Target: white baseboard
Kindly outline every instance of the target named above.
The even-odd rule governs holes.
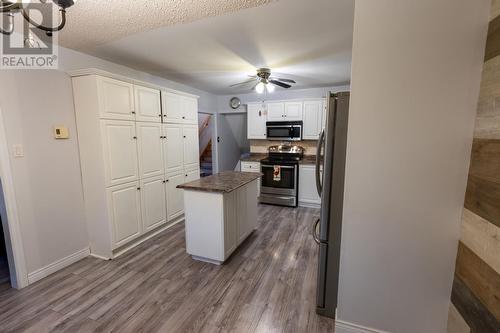
[[[371,328],[366,327],[359,325],[354,324],[347,322],[336,320],[335,327],[335,333],[390,333],[388,332],[382,331]]]
[[[79,251],[52,263],[35,271],[28,274],[28,280],[29,284],[35,283],[43,278],[64,268],[90,255],[90,248],[86,248]]]
[[[302,207],[311,208],[321,208],[321,203],[316,203],[301,201],[300,200],[298,206]]]

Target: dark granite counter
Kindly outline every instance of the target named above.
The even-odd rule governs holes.
[[[189,190],[220,193],[229,193],[257,179],[263,175],[260,173],[243,172],[231,171],[225,171],[220,173],[206,177],[184,184],[178,185],[177,188]]]

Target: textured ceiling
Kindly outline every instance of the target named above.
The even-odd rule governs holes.
[[[345,84],[350,82],[350,74],[354,13],[354,0],[286,0],[274,1],[242,0],[140,1],[145,6],[161,6],[164,10],[148,10],[135,14],[132,9],[138,1],[108,0],[100,6],[96,5],[97,0],[79,0],[75,6],[69,9],[68,27],[61,32],[60,39],[63,45],[120,64],[192,86],[196,88],[217,94],[232,94],[250,92],[250,86],[230,87],[232,84],[247,80],[249,74],[254,74],[257,67],[270,67],[275,75],[296,80],[295,89]],[[87,6],[92,13],[79,13],[81,4]],[[129,5],[112,11],[118,2]],[[158,13],[168,9],[169,15]],[[112,21],[106,22],[102,17],[109,17]],[[189,22],[184,24],[173,24],[176,22]],[[210,16],[203,19],[195,19],[204,16]],[[243,10],[236,9],[251,7]]]
[[[80,0],[72,7],[68,9],[68,22],[65,28],[60,34],[60,44],[70,48],[81,50],[101,44],[136,33],[160,27],[191,22],[202,18],[216,16],[269,3],[274,0],[104,0]]]

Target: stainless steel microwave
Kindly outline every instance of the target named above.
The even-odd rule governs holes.
[[[267,139],[270,140],[294,141],[298,141],[302,140],[302,135],[303,121],[289,121],[283,122],[279,122],[266,122],[266,131]]]

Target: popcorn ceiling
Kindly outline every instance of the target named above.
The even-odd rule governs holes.
[[[68,19],[66,27],[59,34],[59,44],[69,48],[80,50],[91,48],[137,33],[166,26],[191,22],[204,18],[217,16],[248,8],[264,5],[277,0],[105,0],[86,0],[77,2],[74,6],[68,9]]]

